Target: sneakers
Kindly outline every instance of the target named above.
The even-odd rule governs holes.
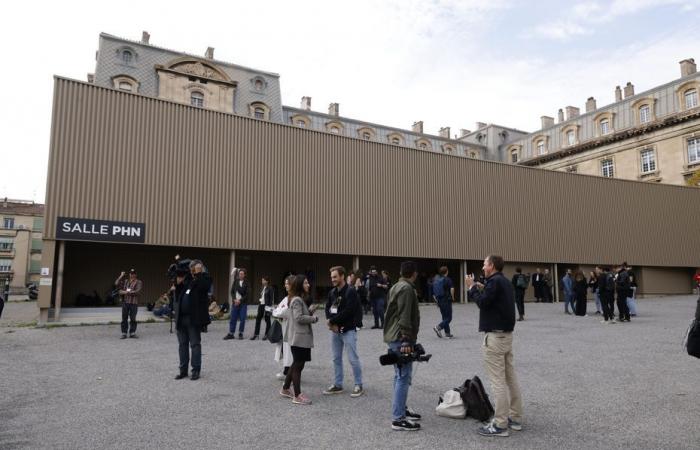
[[[392,421],[391,429],[399,431],[415,431],[420,430],[421,426],[418,424],[406,419],[403,419],[399,421]]]
[[[509,433],[508,428],[503,428],[497,427],[493,421],[483,426],[478,428],[478,434],[485,436],[489,436],[508,437]]]
[[[122,334],[120,339],[125,339],[127,338],[127,334],[123,333],[125,334]]]
[[[281,396],[293,399],[295,398],[291,389],[281,389],[279,393]]]
[[[600,323],[603,324],[607,324],[610,322],[607,320],[601,320]]]
[[[286,375],[284,375],[281,371],[279,374],[278,372],[275,376],[277,380],[284,380],[286,379]]]
[[[362,396],[364,393],[362,386],[358,385],[356,385],[353,389],[350,396],[354,398]]]
[[[453,339],[454,337],[455,336],[451,334],[447,334],[446,332],[445,337],[449,339]]]
[[[412,421],[416,421],[421,420],[422,416],[414,411],[411,410],[407,407],[406,406],[405,415],[406,419],[408,419]]]
[[[312,401],[302,393],[292,399],[292,403],[294,404],[303,405],[311,405]]]
[[[229,333],[225,336],[224,336],[223,340],[228,340],[235,339],[235,336],[233,334]]]
[[[510,418],[508,418],[508,427],[512,430],[517,431],[521,431],[522,429],[522,425],[520,422],[514,421]]]
[[[433,327],[433,329],[434,333],[435,332],[439,339],[443,337],[441,329],[437,326]]]
[[[343,392],[343,388],[335,385],[330,385],[327,389],[323,391],[323,394],[326,395],[338,394]]]

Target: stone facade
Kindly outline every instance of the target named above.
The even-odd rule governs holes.
[[[4,289],[8,276],[11,278],[10,285],[13,293],[21,293],[27,283],[33,282],[38,284],[40,276],[41,253],[43,244],[43,216],[44,206],[30,201],[12,200],[0,199],[0,289]]]

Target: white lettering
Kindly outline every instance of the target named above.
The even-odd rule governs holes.
[[[108,228],[110,228],[106,225],[101,225],[100,228],[100,233],[101,235],[105,235],[108,234]]]
[[[116,235],[119,234],[121,227],[117,225],[113,225],[112,228],[112,235]]]
[[[62,225],[62,231],[65,232],[70,232],[70,223],[68,222],[64,222]]]
[[[80,225],[76,223],[72,228],[71,232],[78,232],[78,233],[82,232]]]
[[[131,227],[131,236],[138,237],[140,237],[141,232],[140,228],[136,227]]]

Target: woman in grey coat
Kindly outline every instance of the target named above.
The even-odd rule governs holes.
[[[301,374],[306,362],[311,360],[311,349],[313,345],[313,334],[311,324],[318,322],[318,317],[313,315],[315,308],[314,304],[309,308],[302,299],[304,295],[304,284],[308,282],[304,275],[296,275],[291,282],[289,294],[289,306],[284,312],[285,316],[286,330],[284,337],[284,341],[290,344],[293,362],[289,370],[282,388],[280,395],[291,398],[294,404],[305,405],[311,405],[311,400],[301,392]],[[293,385],[294,391],[289,389]]]

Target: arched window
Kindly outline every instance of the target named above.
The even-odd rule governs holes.
[[[422,138],[416,140],[416,146],[418,149],[425,150],[432,150],[431,142],[426,139]]]
[[[392,137],[391,139],[391,143],[394,145],[400,145],[400,138],[396,137]]]
[[[442,148],[443,153],[452,154],[454,151],[454,146],[450,144],[444,144],[443,143]]]
[[[191,105],[199,108],[203,108],[204,106],[204,95],[200,92],[196,91],[193,91],[190,97]]]
[[[264,84],[262,80],[258,79],[256,79],[254,83],[255,90],[260,91],[262,91],[264,87]]]
[[[121,54],[122,62],[125,64],[131,64],[131,63],[133,59],[133,55],[131,51],[129,50],[123,50]]]
[[[127,92],[131,92],[135,93],[139,91],[138,90],[139,85],[138,81],[130,76],[126,75],[118,75],[112,78],[113,87],[116,89]]]
[[[395,145],[404,145],[404,139],[402,135],[400,133],[396,132],[392,132],[387,135],[387,139],[390,144]]]
[[[265,112],[263,108],[261,107],[255,107],[254,112],[254,117],[257,119],[264,119],[265,117]]]
[[[340,133],[340,129],[336,126],[330,126],[329,129],[330,133],[334,134],[338,134]]]
[[[254,102],[249,105],[249,115],[257,119],[264,120],[269,120],[269,115],[270,111],[269,107],[265,104],[261,102]]]
[[[328,121],[330,122],[326,122],[325,127],[326,127],[326,131],[333,134],[339,134],[337,135],[343,134],[344,126],[341,122],[337,121]]]
[[[131,83],[126,81],[120,81],[118,84],[118,89],[121,90],[125,91],[130,92],[133,90],[133,87]]]
[[[375,130],[369,127],[363,127],[357,130],[357,136],[364,140],[374,140],[376,135],[376,134]]]
[[[296,114],[290,117],[292,125],[299,127],[300,128],[311,128],[311,120],[308,116],[301,114]]]

